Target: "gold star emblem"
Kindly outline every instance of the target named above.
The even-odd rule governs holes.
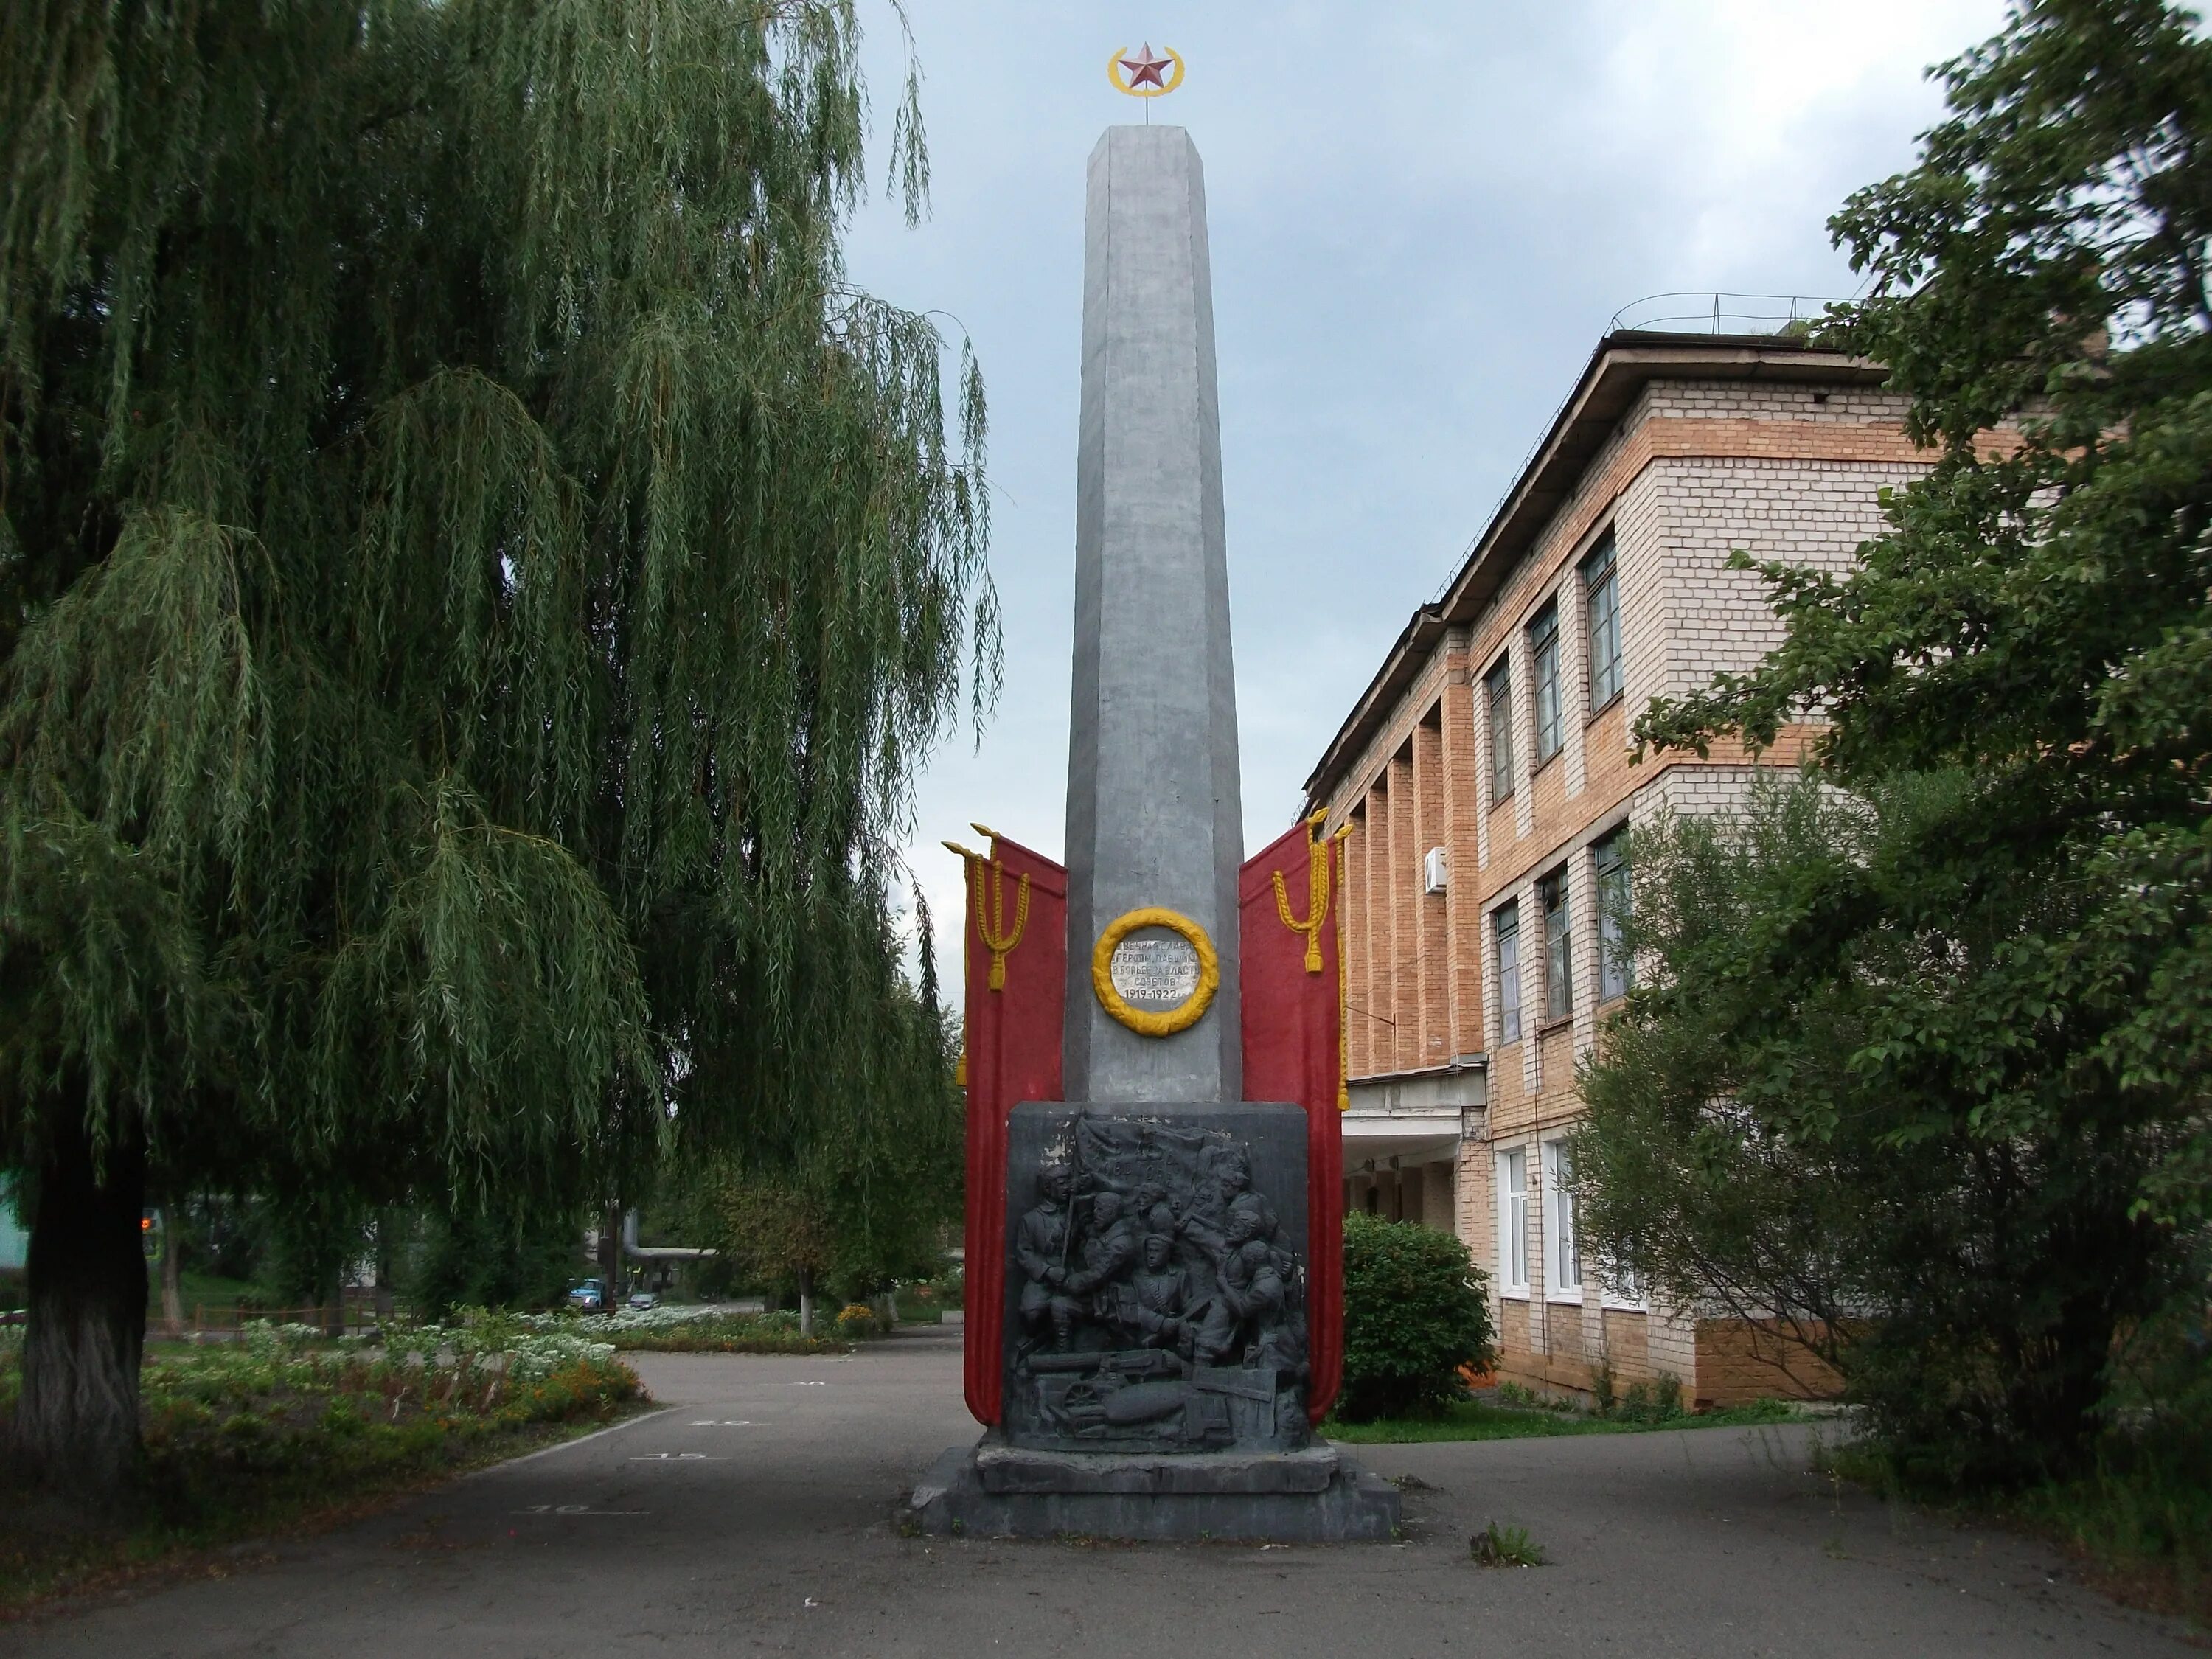
[[[1175,91],[1182,82],[1187,69],[1182,57],[1172,48],[1162,48],[1158,54],[1146,42],[1139,53],[1130,54],[1126,47],[1117,48],[1108,62],[1109,80],[1118,91],[1128,95],[1146,98],[1158,97]]]

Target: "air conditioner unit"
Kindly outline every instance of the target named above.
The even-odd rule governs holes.
[[[1447,866],[1445,848],[1436,846],[1426,852],[1423,862],[1424,892],[1431,895],[1444,892],[1447,884]]]

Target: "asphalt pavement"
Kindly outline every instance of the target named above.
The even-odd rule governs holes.
[[[772,1654],[1193,1659],[1466,1656],[1905,1656],[2187,1655],[2177,1626],[2121,1609],[2067,1577],[2051,1551],[2004,1534],[1935,1523],[1807,1474],[1808,1429],[1727,1430],[1359,1449],[1370,1467],[1407,1481],[1407,1535],[1400,1544],[1322,1547],[1029,1543],[903,1535],[901,1492],[944,1447],[975,1436],[961,1403],[957,1328],[902,1334],[840,1359],[641,1354],[635,1362],[660,1408],[611,1430],[470,1476],[343,1531],[242,1551],[236,1572],[0,1629],[0,1650],[46,1659],[397,1659],[450,1655],[500,1659]],[[1468,1536],[1491,1520],[1525,1528],[1550,1559],[1540,1568],[1486,1568],[1468,1559]]]

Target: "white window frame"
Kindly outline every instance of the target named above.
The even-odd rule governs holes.
[[[1502,1297],[1527,1300],[1530,1294],[1528,1269],[1527,1184],[1527,1148],[1515,1147],[1498,1151],[1495,1159],[1496,1212],[1498,1232],[1498,1288]]]
[[[1516,787],[1511,693],[1511,667],[1510,653],[1502,655],[1483,679],[1485,727],[1489,750],[1490,805],[1493,807],[1515,795]]]
[[[1575,991],[1572,909],[1568,867],[1563,866],[1540,878],[1534,888],[1543,964],[1543,995],[1539,1029],[1547,1029],[1573,1016]]]
[[[1621,922],[1630,915],[1632,900],[1632,879],[1623,846],[1624,830],[1616,830],[1591,847],[1591,878],[1597,916],[1596,995],[1601,1004],[1626,995],[1634,984],[1633,962],[1621,945]]]
[[[1517,901],[1510,901],[1492,913],[1492,957],[1497,975],[1498,1040],[1499,1046],[1517,1042],[1525,1035],[1525,1008],[1522,991],[1522,972],[1520,908]],[[1506,962],[1509,939],[1511,946],[1512,963]],[[1513,918],[1510,929],[1504,926],[1509,915]]]
[[[1545,1260],[1547,1301],[1580,1304],[1583,1291],[1577,1207],[1569,1187],[1572,1173],[1571,1157],[1565,1139],[1555,1139],[1541,1142],[1542,1189],[1545,1218]]]
[[[1606,1310],[1628,1312],[1648,1313],[1649,1303],[1640,1286],[1632,1279],[1624,1285],[1616,1285],[1601,1276],[1598,1280],[1601,1293],[1601,1304]]]
[[[1565,750],[1565,727],[1562,696],[1559,605],[1555,598],[1528,625],[1534,766],[1539,769]]]
[[[1613,535],[1609,531],[1582,565],[1586,638],[1588,649],[1589,712],[1594,715],[1624,694],[1625,670],[1621,651],[1617,554]]]

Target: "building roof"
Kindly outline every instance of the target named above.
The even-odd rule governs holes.
[[[1619,330],[1602,337],[1543,439],[1438,599],[1415,610],[1304,783],[1309,804],[1320,804],[1386,723],[1450,627],[1472,623],[1573,490],[1592,459],[1650,381],[1777,380],[1798,384],[1877,385],[1888,375],[1886,367],[1843,351],[1775,334],[1722,335]]]

